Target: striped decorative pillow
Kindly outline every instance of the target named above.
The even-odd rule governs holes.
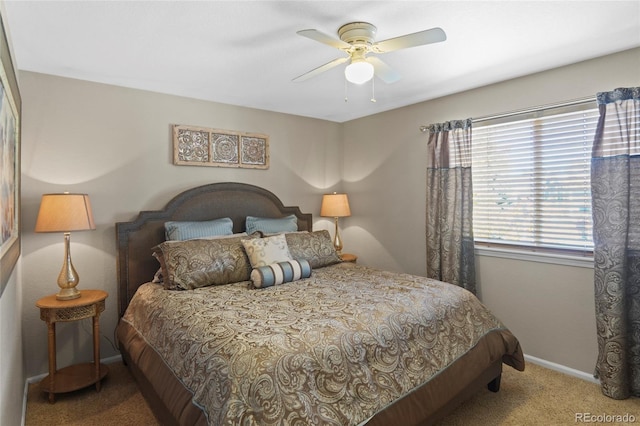
[[[256,268],[251,273],[251,279],[255,288],[263,288],[307,278],[311,276],[311,267],[308,261],[301,259],[275,263],[273,264]]]

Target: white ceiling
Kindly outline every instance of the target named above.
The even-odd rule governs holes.
[[[345,1],[45,1],[5,0],[5,9],[18,69],[317,118],[342,122],[504,80],[640,46],[640,1],[387,1],[381,2]],[[348,102],[344,101],[345,85],[342,65],[305,82],[291,82],[298,75],[343,55],[340,51],[296,34],[297,30],[313,28],[336,37],[339,26],[352,21],[366,21],[378,26],[377,41],[440,26],[447,34],[446,42],[392,52],[379,56],[403,76],[400,81],[389,85],[375,79],[375,103],[370,102],[372,85],[348,86]]]

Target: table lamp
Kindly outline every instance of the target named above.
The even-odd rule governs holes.
[[[341,254],[343,246],[339,232],[338,221],[339,217],[347,217],[351,215],[347,194],[339,194],[335,192],[332,194],[327,194],[323,195],[320,215],[323,217],[334,217],[335,229],[334,246],[338,254]]]
[[[35,228],[35,232],[64,232],[65,253],[63,265],[57,281],[60,290],[56,295],[57,300],[69,300],[79,298],[80,294],[76,287],[79,282],[79,277],[71,261],[70,248],[70,231],[95,230],[95,226],[88,194],[65,193],[45,194],[42,197],[39,211]]]

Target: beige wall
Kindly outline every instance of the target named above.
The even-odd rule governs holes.
[[[425,275],[425,224],[426,136],[419,132],[419,126],[448,120],[479,117],[592,96],[597,92],[616,88],[640,85],[640,48],[496,84],[349,122],[344,124],[344,188],[349,194],[353,216],[344,221],[343,237],[346,251],[357,252],[360,262],[389,269]],[[516,260],[478,256],[476,270],[481,298],[519,338],[526,354],[588,373],[592,372],[597,354],[592,279],[592,269]]]
[[[139,211],[162,208],[173,196],[185,189],[212,182],[237,181],[259,185],[277,194],[286,205],[300,205],[303,210],[318,216],[321,194],[338,186],[341,174],[340,163],[335,161],[341,154],[341,126],[336,123],[237,107],[27,72],[20,72],[23,102],[22,179],[23,235],[22,269],[24,347],[27,376],[47,372],[46,326],[40,319],[35,303],[39,298],[57,291],[56,281],[63,259],[63,239],[61,234],[37,234],[33,232],[41,195],[50,192],[85,192],[90,194],[97,230],[71,233],[71,248],[73,263],[80,276],[79,289],[104,289],[110,294],[101,320],[103,358],[118,354],[111,343],[117,319],[115,240],[114,222],[132,220]],[[172,165],[171,124],[186,124],[268,134],[270,139],[271,167],[267,170],[255,170]],[[83,320],[80,327],[75,323],[58,324],[58,357],[60,365],[91,360],[90,320]],[[330,228],[330,221],[317,218],[316,228]]]
[[[425,136],[418,131],[420,125],[451,119],[481,116],[594,95],[598,91],[639,84],[640,49],[635,50],[490,86],[345,123],[340,124],[26,72],[20,72],[23,101],[23,247],[22,260],[23,337],[27,377],[47,372],[46,329],[34,305],[38,298],[57,291],[55,281],[62,262],[62,235],[32,233],[42,193],[68,190],[90,193],[98,229],[72,234],[73,262],[81,277],[80,288],[102,288],[111,294],[101,321],[103,357],[117,354],[111,343],[117,319],[114,222],[132,219],[139,210],[160,208],[175,194],[192,186],[221,181],[239,181],[263,186],[280,196],[285,204],[298,205],[317,216],[316,228],[331,228],[331,222],[317,218],[322,192],[344,188],[349,194],[353,216],[341,220],[345,251],[358,254],[362,264],[419,274],[425,274]],[[477,271],[482,300],[516,333],[528,354],[590,373],[595,357],[595,338],[590,269],[485,257],[478,257]],[[270,134],[271,140],[271,167],[268,171],[176,166],[171,165],[170,124],[188,124]],[[90,328],[87,321],[80,326],[60,323],[58,350],[61,365],[91,359]]]

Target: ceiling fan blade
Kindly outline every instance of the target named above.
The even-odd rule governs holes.
[[[350,44],[343,41],[330,36],[314,29],[308,29],[304,30],[297,31],[297,34],[330,46],[339,49],[343,50],[347,50],[351,48]]]
[[[329,62],[316,68],[293,79],[292,81],[297,82],[304,81],[317,75],[328,70],[349,60],[349,57],[342,57]]]
[[[372,46],[372,51],[379,53],[384,53],[406,48],[407,48],[434,43],[441,42],[446,40],[446,34],[441,28],[438,27],[418,32],[381,41]]]
[[[398,73],[383,61],[376,57],[367,57],[366,60],[373,65],[374,69],[375,75],[386,83],[393,83],[397,81],[401,78],[400,74]]]

